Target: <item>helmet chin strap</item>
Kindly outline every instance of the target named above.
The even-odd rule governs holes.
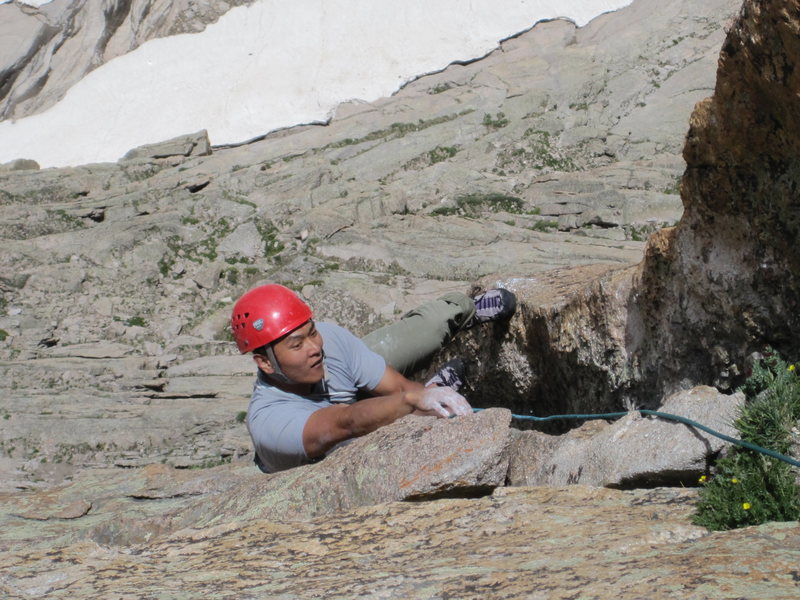
[[[294,383],[284,374],[281,368],[273,349],[272,344],[268,344],[266,350],[267,356],[273,368],[273,372],[268,376],[276,379],[279,383],[290,384]]]

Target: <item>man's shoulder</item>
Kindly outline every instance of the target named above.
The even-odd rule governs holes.
[[[331,334],[349,337],[355,337],[350,331],[345,328],[330,322],[323,322],[315,321],[315,325],[320,332],[324,335],[327,334]]]
[[[342,348],[350,348],[359,345],[360,340],[350,331],[336,324],[325,322],[319,322],[315,324],[320,333],[321,333],[326,350],[326,353],[330,352],[333,346],[338,346]]]

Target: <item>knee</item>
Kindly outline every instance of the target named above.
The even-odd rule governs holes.
[[[450,292],[440,297],[438,300],[443,301],[452,306],[458,307],[458,315],[456,319],[460,324],[469,320],[475,312],[474,300],[465,294],[458,292]]]

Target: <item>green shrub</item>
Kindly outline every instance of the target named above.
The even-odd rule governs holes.
[[[438,146],[427,153],[428,160],[431,165],[452,158],[459,150],[455,147],[451,146],[447,147]]]
[[[264,249],[266,257],[274,257],[284,250],[285,246],[278,238],[279,232],[278,228],[269,220],[256,222],[256,227],[264,243]]]
[[[458,196],[455,200],[458,207],[467,215],[473,216],[482,210],[487,209],[493,212],[506,212],[518,214],[522,212],[523,201],[517,197],[499,193],[475,193]]]
[[[446,83],[441,83],[428,90],[428,94],[438,94],[446,91],[452,88],[453,84],[449,82],[444,82]]]
[[[522,214],[523,200],[517,197],[499,193],[475,193],[459,195],[455,199],[455,206],[443,206],[433,209],[429,214],[433,216],[439,216],[460,215],[470,217],[478,217],[483,211],[498,212],[506,212],[514,214]]]
[[[348,138],[329,144],[321,149],[323,150],[339,148],[343,147],[381,139],[386,140],[400,138],[410,133],[414,133],[455,119],[461,116],[471,113],[473,109],[467,109],[456,114],[444,115],[427,120],[420,119],[417,123],[407,123],[399,122],[393,123],[387,128],[371,132],[360,138]]]
[[[493,119],[490,114],[485,114],[483,118],[482,124],[488,128],[495,129],[503,128],[508,125],[509,121],[503,112],[498,112]]]
[[[711,479],[701,477],[702,489],[693,522],[713,530],[724,530],[759,524],[769,521],[788,521],[800,519],[800,489],[796,483],[795,474],[787,463],[745,448],[735,447],[727,456],[717,462],[717,474]],[[791,429],[800,417],[800,381],[797,376],[795,366],[787,364],[773,351],[768,349],[763,359],[754,365],[753,372],[741,389],[746,394],[746,401],[735,423],[742,440],[785,454],[789,451],[791,444]]]
[[[125,321],[125,325],[131,327],[131,326],[146,327],[147,323],[143,317],[139,316],[134,316],[129,318]]]
[[[558,227],[558,221],[544,219],[535,222],[530,228],[531,230],[543,232],[547,232]]]
[[[578,170],[578,166],[570,156],[565,155],[563,150],[554,141],[549,131],[529,128],[523,134],[523,138],[513,145],[502,150],[497,156],[496,169],[513,173],[534,170],[549,172],[554,170],[566,172]]]
[[[455,215],[459,213],[459,208],[450,206],[445,206],[441,207],[438,207],[432,210],[429,214],[432,216],[446,216]]]

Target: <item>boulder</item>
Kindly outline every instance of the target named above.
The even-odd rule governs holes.
[[[512,443],[509,476],[510,485],[554,485],[581,484],[624,488],[659,485],[696,485],[699,476],[707,472],[716,457],[729,443],[689,425],[632,411],[628,415],[609,425],[590,424],[561,436],[551,436],[538,432],[519,432]],[[710,387],[702,386],[669,396],[659,411],[688,418],[730,437],[738,436],[733,423],[744,400],[744,394],[725,395]]]
[[[454,496],[483,495],[504,484],[508,467],[508,456],[510,412],[504,409],[492,409],[450,420],[431,417],[409,416],[339,448],[321,462],[247,481],[213,503],[204,503],[193,510],[197,515],[195,526],[245,519],[302,520],[351,508],[390,501]]]
[[[211,155],[211,147],[207,131],[202,130],[196,133],[179,136],[165,141],[141,146],[129,151],[123,156],[122,161],[129,161],[137,159],[159,159],[171,157],[206,156]]]
[[[258,230],[256,226],[251,220],[240,225],[232,232],[222,240],[218,248],[220,255],[224,258],[241,258],[250,259],[264,256],[265,250],[265,242]]]
[[[10,161],[6,163],[0,164],[0,171],[10,171],[33,170],[40,170],[40,165],[35,160],[29,159],[21,159],[23,158]]]

